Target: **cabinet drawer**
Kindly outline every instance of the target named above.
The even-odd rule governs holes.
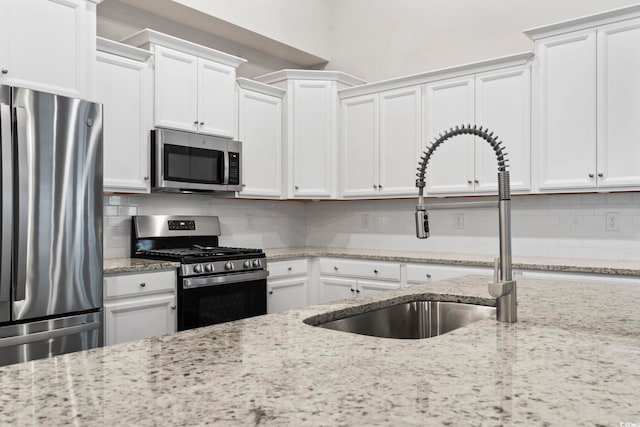
[[[335,275],[351,277],[357,277],[383,279],[390,280],[400,280],[400,265],[395,263],[389,263],[373,261],[356,261],[341,259],[320,259],[320,274]]]
[[[307,259],[297,259],[295,260],[289,260],[281,261],[267,262],[267,268],[269,272],[269,278],[275,278],[299,275],[307,275]]]
[[[148,294],[158,292],[175,291],[176,283],[176,275],[175,271],[158,271],[154,272],[136,273],[112,275],[104,277],[104,294],[105,300],[123,296],[131,296]]]
[[[412,283],[424,283],[467,275],[492,275],[493,273],[492,269],[479,267],[452,266],[425,264],[407,264],[407,282]]]

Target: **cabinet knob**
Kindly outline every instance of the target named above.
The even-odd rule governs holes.
[[[300,188],[298,186],[294,186],[294,189],[297,190]]]
[[[378,270],[376,269],[373,270],[374,274],[378,274]]]
[[[426,278],[430,279],[432,277],[430,273],[426,273]]]
[[[3,74],[8,74],[8,69],[4,69],[4,67],[0,72]]]
[[[333,267],[336,272],[339,268],[336,266]]]
[[[146,283],[142,282],[144,283],[140,283],[140,287],[144,288],[145,286],[146,288]]]
[[[360,293],[361,292],[360,289],[356,289],[356,293]]]
[[[351,288],[350,290],[351,292],[355,292],[355,289]]]
[[[149,176],[145,176],[142,178],[146,181],[149,180]]]
[[[375,189],[379,188],[378,187],[378,186],[374,184],[373,187]]]
[[[193,123],[196,125],[199,123],[198,119],[197,121],[196,119]]]
[[[173,310],[176,310],[177,306],[176,308],[176,305],[174,305],[170,307],[172,311]]]
[[[472,184],[472,180],[467,180],[468,185],[469,184]]]
[[[589,173],[591,174],[588,174],[589,178],[594,178],[594,174],[593,173]]]
[[[199,126],[202,126],[206,123],[203,122],[198,123],[201,125]]]
[[[288,271],[292,271],[292,267],[288,267],[287,269]]]
[[[382,189],[384,187],[382,185],[378,185],[378,189]]]
[[[267,293],[270,295],[274,294],[273,293],[273,290],[271,290]]]
[[[598,177],[602,178],[603,176],[604,178],[604,175],[601,171],[599,174],[598,172]]]
[[[476,184],[479,184],[479,180],[475,179],[477,180],[474,180],[475,185]]]

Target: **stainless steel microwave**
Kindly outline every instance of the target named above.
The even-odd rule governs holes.
[[[223,192],[241,191],[241,165],[242,155],[241,142],[225,138],[165,129],[153,129],[151,133],[151,189],[155,192]]]

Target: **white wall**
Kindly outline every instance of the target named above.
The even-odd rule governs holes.
[[[345,71],[371,82],[391,78],[532,50],[533,43],[522,34],[522,30],[637,3],[637,0],[421,0],[328,0],[332,3],[331,22],[331,49],[327,69]]]

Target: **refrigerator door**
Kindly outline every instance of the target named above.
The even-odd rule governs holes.
[[[23,324],[0,327],[0,366],[54,356],[71,352],[95,348],[102,345],[101,312],[66,317]]]
[[[11,297],[11,259],[13,236],[13,159],[12,150],[11,127],[10,88],[5,86],[0,86],[0,204],[0,323],[10,321]]]
[[[102,106],[91,102],[20,88],[13,88],[12,105],[15,132],[13,139],[17,159],[14,165],[15,170],[13,274],[12,321],[81,311],[98,309],[102,304],[102,202]]]

